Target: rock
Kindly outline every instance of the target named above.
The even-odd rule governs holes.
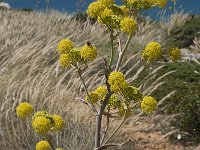
[[[7,3],[1,2],[0,5],[0,9],[11,9],[11,6]]]

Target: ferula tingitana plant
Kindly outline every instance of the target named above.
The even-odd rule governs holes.
[[[62,39],[58,45],[58,51],[60,54],[60,64],[63,68],[72,67],[76,69],[78,74],[85,89],[86,93],[84,104],[87,104],[90,109],[96,114],[96,128],[94,149],[99,150],[107,148],[115,145],[109,143],[112,138],[121,126],[126,118],[133,114],[136,107],[140,106],[140,110],[144,113],[151,113],[157,109],[157,100],[151,96],[147,95],[143,95],[140,89],[130,84],[126,79],[124,74],[120,70],[126,50],[127,50],[132,37],[134,36],[137,31],[137,15],[143,10],[157,7],[164,8],[167,4],[168,0],[124,0],[121,6],[117,5],[114,0],[98,0],[93,2],[88,6],[87,13],[89,17],[96,19],[99,24],[106,28],[110,35],[111,48],[110,51],[110,57],[108,60],[104,58],[105,66],[105,73],[104,71],[105,78],[104,83],[95,89],[91,91],[88,90],[84,79],[82,75],[83,71],[88,67],[88,63],[96,58],[98,49],[93,44],[89,42],[80,47],[76,47],[76,45],[72,44],[70,39]],[[141,61],[145,67],[160,59],[164,55],[162,45],[156,41],[152,41],[147,44],[145,48],[141,52]],[[104,130],[107,132],[102,133],[102,121],[103,117],[108,118],[114,117],[113,114],[116,117],[122,118],[122,121],[112,134],[108,135],[108,129]],[[180,52],[178,48],[173,48],[169,50],[170,59],[173,61],[178,61]],[[121,47],[120,38],[120,34],[124,34],[128,37],[126,42],[123,47]],[[69,48],[71,45],[71,49],[77,48],[76,58]],[[113,64],[114,55],[118,54],[118,59],[116,64]],[[118,52],[113,49],[118,45]],[[118,44],[115,43],[115,39],[118,39]],[[109,120],[106,124],[110,124]],[[66,47],[66,50],[62,49]],[[61,52],[67,52],[64,54]]]
[[[87,68],[89,62],[96,60],[98,49],[92,43],[88,42],[83,45],[78,47],[71,39],[65,38],[58,43],[57,49],[60,56],[59,61],[60,65],[64,68],[72,67],[76,69],[77,73],[80,78],[86,92],[85,99],[81,101],[96,115],[96,125],[94,150],[99,150],[119,145],[121,144],[110,144],[111,140],[122,125],[127,117],[131,116],[135,110],[139,108],[143,113],[151,113],[157,109],[157,100],[149,95],[143,95],[141,90],[128,82],[124,73],[120,71],[124,57],[130,43],[131,39],[137,32],[138,26],[137,20],[138,15],[143,10],[158,7],[162,8],[166,6],[168,0],[123,0],[123,5],[120,6],[116,4],[114,0],[98,0],[89,4],[87,11],[88,16],[97,20],[98,23],[107,30],[110,35],[110,57],[107,59],[103,58],[105,66],[104,67],[104,76],[105,74],[104,82],[98,87],[90,91],[88,89],[82,74]],[[61,148],[56,148],[51,140],[54,132],[58,132],[64,128],[64,121],[60,115],[52,115],[45,111],[40,111],[35,113],[32,119],[32,127],[35,132],[40,135],[43,139],[36,144],[36,150],[63,149]],[[141,52],[141,61],[146,68],[151,64],[160,59],[164,53],[162,45],[156,41],[150,41]],[[20,118],[24,119],[30,115],[33,110],[32,106],[27,103],[22,103],[17,108],[17,114]],[[121,118],[122,120],[113,132],[110,134],[109,130],[110,118]],[[178,61],[180,52],[178,48],[171,48],[169,51],[170,58],[173,61]],[[107,118],[107,128],[102,133],[103,127],[102,122],[103,118]],[[120,43],[120,35],[124,34],[127,38],[125,44]],[[115,65],[113,60],[115,55],[119,55]],[[117,46],[117,50],[113,49]]]

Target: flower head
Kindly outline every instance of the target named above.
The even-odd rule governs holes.
[[[142,58],[148,63],[150,63],[158,59],[162,56],[162,52],[161,45],[159,43],[155,42],[151,42],[149,43],[148,43],[144,50],[142,52]]]
[[[64,39],[60,41],[57,48],[59,49],[57,50],[61,53],[59,54],[65,54],[69,53],[70,50],[74,48],[74,44],[71,40],[67,39]]]
[[[133,86],[129,86],[122,91],[122,95],[126,98],[127,101],[128,99],[128,103],[132,100],[136,101],[136,102],[141,100],[142,99],[142,95],[141,91],[137,88]]]
[[[94,2],[90,3],[89,7],[88,5],[87,13],[89,17],[94,18],[98,17],[101,12],[106,8],[106,6],[103,2],[99,1]]]
[[[106,24],[109,20],[109,16],[114,15],[113,11],[110,9],[107,8],[105,9],[104,10],[98,17],[98,22],[101,24]]]
[[[120,106],[121,104],[121,102],[116,94],[112,94],[109,100],[108,104],[111,108],[115,108]]]
[[[59,130],[63,129],[64,125],[64,122],[61,116],[59,115],[52,115],[52,117],[54,124],[52,130],[55,131],[61,131]]]
[[[115,0],[98,0],[107,7],[109,7],[115,3]]]
[[[173,62],[175,62],[180,59],[181,53],[179,48],[171,48],[168,50],[168,54],[170,58]]]
[[[122,19],[120,23],[120,30],[127,33],[132,34],[134,33],[137,28],[137,23],[134,19],[129,17],[126,17]]]
[[[61,54],[59,60],[60,65],[65,68],[70,66],[71,62],[72,64],[72,59],[70,55],[71,54]]]
[[[152,0],[125,0],[127,1],[127,5],[130,7],[134,7],[136,9],[148,9],[154,6],[154,1]]]
[[[74,62],[78,62],[82,61],[81,56],[80,49],[76,48],[74,48],[70,50],[70,55],[73,61]]]
[[[106,86],[99,86],[95,91],[95,92],[99,97],[101,100],[105,100],[104,99],[107,93],[107,89]]]
[[[156,111],[157,105],[157,101],[155,100],[156,99],[150,96],[145,96],[142,101],[141,104],[141,108],[144,113],[150,113],[154,111],[155,109]]]
[[[89,96],[90,97],[86,96],[86,101],[93,103],[96,103],[99,99],[99,97],[97,93],[95,92],[91,92],[90,91]]]
[[[90,46],[86,44],[87,45],[82,46],[80,50],[81,57],[86,61],[92,61],[96,58],[97,54],[97,52],[96,47],[95,47],[91,45]]]
[[[21,103],[17,106],[16,111],[17,116],[22,119],[24,119],[25,118],[33,112],[33,108],[29,103],[25,102]]]
[[[37,143],[36,146],[36,150],[51,150],[51,148],[50,144],[46,141],[41,141]]]
[[[119,92],[124,89],[128,86],[128,83],[126,81],[124,76],[122,72],[116,71],[112,72],[111,72],[108,79],[108,83],[110,84],[111,88],[112,91],[115,92]]]
[[[32,123],[32,127],[36,133],[44,135],[45,134],[49,131],[50,131],[50,130],[52,126],[51,120],[49,118],[42,116],[35,116],[34,118],[33,116]]]

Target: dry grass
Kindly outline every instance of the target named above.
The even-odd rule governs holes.
[[[0,65],[0,114],[0,136],[2,149],[16,150],[33,149],[35,144],[40,138],[32,132],[30,123],[24,122],[16,118],[15,109],[18,104],[23,101],[28,101],[34,106],[35,110],[46,110],[52,113],[61,114],[65,120],[66,126],[64,130],[61,134],[56,135],[55,144],[59,143],[61,147],[64,146],[66,150],[90,150],[93,142],[93,128],[91,116],[87,108],[76,100],[74,97],[83,96],[84,91],[79,79],[74,69],[63,70],[58,64],[58,55],[56,51],[56,46],[59,41],[64,38],[69,38],[73,40],[76,45],[81,45],[91,40],[99,49],[99,56],[106,55],[109,50],[107,48],[109,44],[109,35],[105,33],[104,29],[95,24],[91,25],[89,21],[82,23],[72,20],[70,15],[51,11],[47,14],[40,12],[23,12],[8,10],[4,10],[0,12]],[[164,25],[156,29],[150,21],[145,24],[141,23],[138,33],[133,39],[129,51],[142,49],[149,41],[155,40],[165,44],[165,34],[167,31]],[[88,88],[92,89],[103,81],[103,60],[99,58],[90,65],[88,70],[83,75],[86,80]],[[133,55],[125,63],[121,70],[126,70],[126,74],[127,78],[130,82],[136,79],[142,73],[143,69],[138,55]],[[151,92],[160,86],[162,82],[155,80],[156,70],[147,77],[150,81],[156,81],[150,86],[141,85],[142,89],[147,93]],[[137,75],[132,76],[133,72]]]

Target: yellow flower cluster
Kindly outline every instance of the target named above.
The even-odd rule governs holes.
[[[111,91],[115,92],[116,93],[120,92],[121,91],[127,87],[128,85],[128,83],[126,81],[124,76],[122,72],[116,71],[112,71],[114,72],[111,72],[108,78],[108,83],[109,83],[111,87]]]
[[[136,102],[140,101],[142,99],[142,95],[141,91],[137,88],[133,86],[129,86],[122,91],[122,95],[130,102],[132,100],[134,100]]]
[[[134,33],[134,32],[137,28],[137,23],[134,19],[129,17],[126,17],[122,19],[120,25],[120,30],[127,33],[131,34]]]
[[[69,67],[72,62],[72,59],[69,54],[61,54],[60,56],[59,63],[60,63],[62,67],[67,68],[65,67]]]
[[[67,39],[64,39],[60,41],[57,48],[61,55],[62,54],[67,54],[71,51],[70,50],[74,48],[74,44],[71,40]]]
[[[86,101],[93,103],[94,103],[98,102],[99,98],[98,94],[94,92],[90,92],[89,94],[89,98],[87,95],[86,97]]]
[[[141,108],[144,113],[150,113],[156,110],[157,106],[157,101],[155,100],[156,99],[150,96],[145,96],[142,101],[141,104]]]
[[[115,108],[120,106],[121,104],[121,102],[116,94],[112,94],[109,100],[108,105],[109,106],[112,108]]]
[[[41,141],[37,143],[36,146],[36,150],[51,150],[51,147],[49,143],[47,142],[49,141]]]
[[[100,1],[95,1],[97,2],[90,3],[89,7],[88,5],[87,13],[89,17],[94,18],[98,17],[98,16],[106,7],[106,5]]]
[[[149,9],[153,7],[158,7],[162,8],[166,7],[168,0],[126,0],[127,5],[130,7],[132,7],[138,9]]]
[[[161,45],[159,43],[155,42],[152,42],[148,43],[144,50],[142,52],[142,56],[143,60],[145,60],[148,64],[158,59],[162,56],[162,52]]]
[[[64,126],[64,122],[61,116],[59,115],[52,115],[52,120],[53,118],[54,124],[52,130],[54,131],[58,131],[62,130]]]
[[[16,111],[17,116],[22,119],[24,119],[33,112],[33,108],[29,103],[25,102],[24,102],[22,103],[21,103],[17,106]]]
[[[86,61],[92,61],[96,58],[97,54],[97,52],[96,47],[92,46],[93,45],[89,45],[85,44],[87,45],[82,46],[80,50],[81,57]]]
[[[171,60],[174,62],[178,61],[180,59],[181,53],[179,48],[171,48],[168,50],[168,54]]]
[[[62,39],[58,44],[58,50],[60,54],[59,62],[61,66],[65,68],[71,66],[72,64],[72,66],[76,65],[77,62],[82,62],[91,61],[95,59],[97,55],[96,47],[95,47],[91,45],[85,45],[80,48],[74,48],[74,44],[71,40],[67,39]]]
[[[113,3],[116,1],[112,0],[99,0],[90,4],[87,10],[87,14],[91,17],[93,18],[97,18],[97,19],[100,24],[104,24],[110,29],[119,29],[124,32],[131,34],[134,33],[137,28],[137,23],[134,18],[128,17],[129,8],[125,5],[118,6],[118,5]]]
[[[107,89],[106,86],[99,86],[95,91],[95,92],[99,97],[101,100],[105,100],[104,99],[107,93]]]
[[[40,112],[36,112],[33,117],[32,122],[32,127],[36,133],[44,135],[48,133],[50,131],[54,131],[56,132],[61,130],[64,126],[64,122],[61,116],[57,115],[52,115],[45,111],[38,111]]]
[[[43,116],[37,116],[39,117],[34,117],[34,119],[32,121],[32,127],[36,133],[44,135],[49,131],[50,131],[50,130],[52,126],[50,119]]]

